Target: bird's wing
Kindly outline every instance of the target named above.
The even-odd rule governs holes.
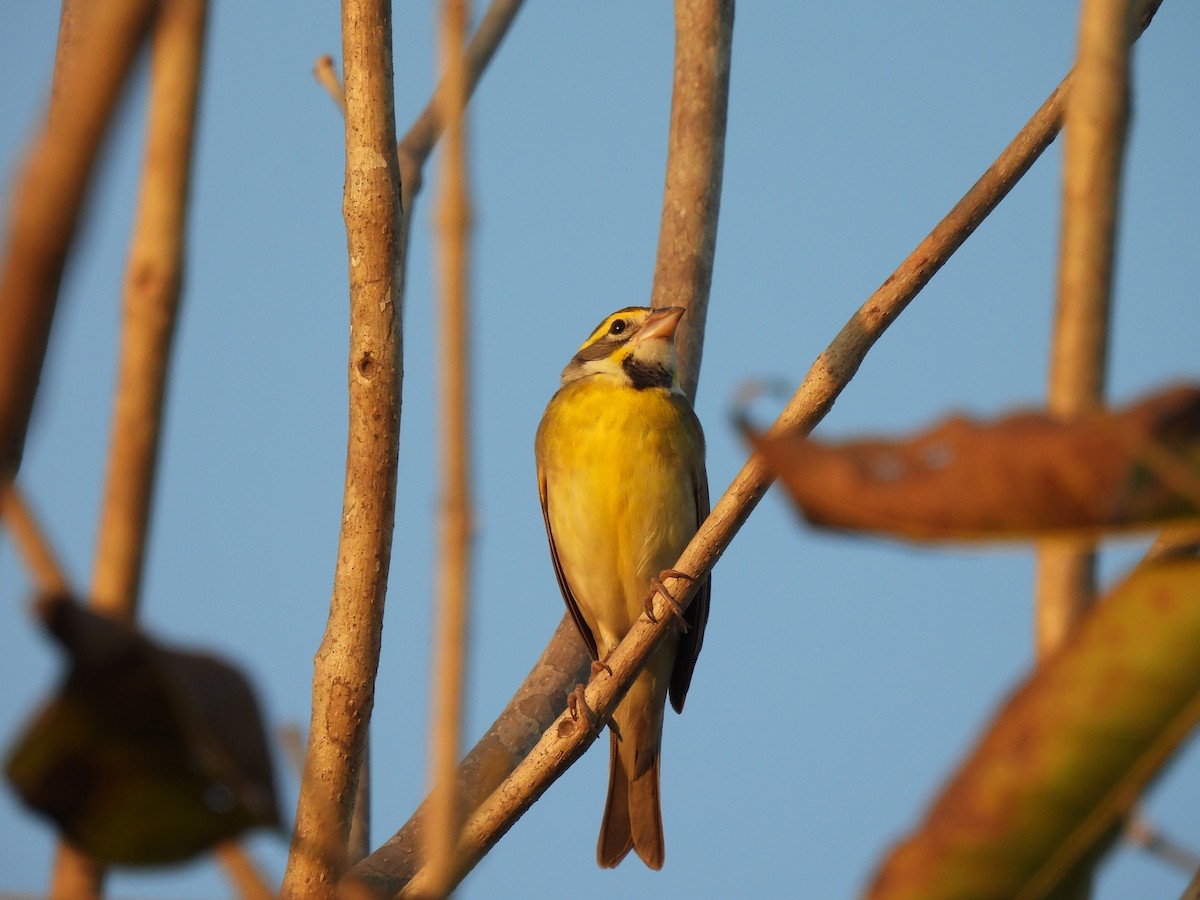
[[[711,575],[705,577],[684,614],[689,629],[681,635],[670,684],[670,698],[672,706],[678,713],[682,711],[696,662],[701,649],[709,612],[711,592]],[[689,405],[687,418],[691,426],[691,438],[695,443],[694,464],[691,472],[695,505],[695,527],[699,528],[710,512],[710,502],[707,476],[704,459],[704,438],[699,423]]]
[[[578,603],[569,585],[563,570],[556,544],[549,513],[549,496],[545,474],[539,464],[538,469],[538,488],[551,557],[556,577],[562,596],[587,648],[593,659],[599,659],[596,640],[585,621]]]

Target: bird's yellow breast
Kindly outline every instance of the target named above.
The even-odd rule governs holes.
[[[696,473],[702,470],[703,442],[698,423],[686,401],[661,388],[638,390],[606,378],[588,378],[566,385],[552,398],[537,434],[536,451],[552,539],[565,577],[604,656],[623,636],[641,612],[650,579],[673,565],[698,526]]]

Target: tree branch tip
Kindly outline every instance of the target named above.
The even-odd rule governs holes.
[[[317,81],[326,91],[344,116],[346,110],[344,92],[334,66],[333,56],[326,54],[317,58],[313,71],[313,75]]]

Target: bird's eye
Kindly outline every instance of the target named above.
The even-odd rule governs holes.
[[[613,335],[618,335],[624,332],[627,327],[627,322],[623,319],[616,319],[610,326],[609,333]]]

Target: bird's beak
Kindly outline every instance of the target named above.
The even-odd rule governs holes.
[[[654,339],[672,340],[681,319],[687,309],[683,307],[667,307],[654,309],[646,319],[637,336],[637,343],[641,344]]]

